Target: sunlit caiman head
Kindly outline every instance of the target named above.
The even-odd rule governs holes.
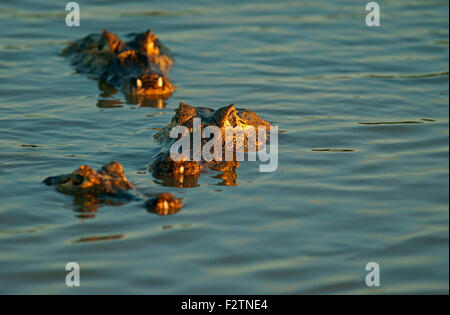
[[[56,176],[46,178],[43,182],[48,185],[54,185],[58,191],[66,194],[77,195],[91,195],[95,196],[106,195],[115,195],[121,191],[123,191],[134,188],[134,187],[127,179],[124,174],[122,165],[116,161],[112,161],[97,171],[93,170],[90,166],[86,165],[81,166],[76,170],[70,174]]]
[[[183,125],[189,127],[192,125],[192,118],[201,118],[202,125],[214,125],[221,128],[226,127],[232,127],[241,126],[244,130],[249,126],[255,127],[263,126],[269,129],[271,124],[250,110],[236,108],[235,104],[228,105],[215,110],[204,107],[195,107],[180,101],[179,107],[175,110],[175,114],[170,125]]]
[[[194,107],[182,102],[176,110],[171,122],[155,134],[154,138],[164,147],[164,151],[156,156],[149,168],[149,169],[155,177],[172,186],[191,187],[196,185],[197,179],[201,172],[205,169],[211,169],[223,172],[224,185],[236,185],[236,169],[240,165],[233,154],[233,161],[225,161],[225,155],[222,156],[222,161],[192,161],[193,143],[192,138],[195,118],[200,118],[202,128],[209,126],[218,126],[222,132],[222,142],[218,145],[222,145],[222,154],[225,154],[225,147],[226,132],[227,127],[240,127],[244,131],[252,128],[263,127],[270,130],[270,123],[266,121],[253,112],[245,109],[236,109],[234,104],[214,110],[209,108],[199,107]],[[188,128],[190,138],[190,156],[179,161],[173,160],[170,155],[170,146],[177,140],[170,137],[170,133],[173,127],[182,125]],[[237,151],[242,151],[246,152],[250,151],[248,136],[244,134],[242,145],[236,145],[236,137],[233,133],[231,137]],[[258,138],[255,149],[263,149],[260,145],[261,141]],[[202,145],[210,139],[202,139]]]
[[[257,140],[255,149],[263,149],[264,140],[267,140],[271,124],[250,110],[242,109],[237,109],[234,104],[214,110],[210,108],[202,107],[196,107],[180,102],[179,107],[175,110],[175,114],[170,123],[155,134],[154,137],[160,144],[171,144],[170,137],[170,133],[173,127],[182,125],[188,128],[192,136],[195,118],[199,118],[203,129],[207,126],[216,126],[220,128],[222,132],[222,145],[224,147],[228,128],[233,128],[230,134],[233,138],[234,145],[236,145],[236,132],[242,131],[244,138],[244,145],[239,147],[239,150],[247,151],[253,147],[248,147],[248,135],[254,135]],[[258,137],[256,137],[256,133],[259,127],[263,127],[266,130],[265,139],[261,138],[258,131]],[[203,143],[209,139],[202,139]],[[225,152],[223,147],[221,152]]]
[[[138,77],[130,78],[127,89],[127,93],[129,93],[132,95],[139,95],[156,96],[154,97],[163,96],[167,96],[171,94],[175,91],[176,87],[167,77],[154,73],[152,74],[145,74]]]

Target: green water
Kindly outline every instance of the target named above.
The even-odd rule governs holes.
[[[0,293],[183,293],[257,294],[262,293],[448,293],[449,289],[449,75],[449,26],[448,1],[381,1],[381,27],[371,29],[365,25],[365,3],[356,1],[283,1],[264,2],[220,1],[168,2],[80,1],[82,26],[70,28],[65,25],[65,1],[2,1],[0,8]],[[144,171],[159,147],[152,139],[155,129],[167,124],[179,102],[215,108],[233,103],[252,110],[279,127],[279,164],[276,173],[260,173],[256,162],[243,162],[237,171],[237,186],[226,186],[214,171],[203,174],[195,188],[167,187]],[[169,76],[179,88],[162,108],[129,104],[121,93],[111,94],[100,90],[96,82],[75,71],[59,53],[69,41],[106,28],[121,35],[141,31],[152,28],[173,53],[176,61]],[[169,191],[184,199],[185,207],[172,217],[147,213],[139,200],[115,207],[105,205],[89,215],[80,212],[72,197],[60,194],[40,182],[47,176],[70,172],[84,163],[96,167],[115,159],[123,164],[128,178],[142,191],[152,193]],[[81,287],[72,289],[65,285],[65,266],[70,260],[81,264]],[[365,265],[374,260],[381,267],[381,287],[365,287]]]

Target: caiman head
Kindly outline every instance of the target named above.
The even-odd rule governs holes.
[[[156,156],[149,169],[156,178],[163,180],[163,183],[170,183],[174,186],[190,187],[195,185],[199,175],[206,168],[220,171],[227,175],[223,184],[236,185],[236,170],[239,165],[239,161],[225,161],[224,155],[222,161],[193,161],[192,158],[192,138],[190,142],[191,146],[191,157],[178,161],[172,159],[169,152],[170,146],[176,139],[170,138],[170,132],[173,127],[180,125],[187,127],[190,132],[191,138],[193,134],[193,122],[194,118],[201,118],[201,127],[212,126],[212,125],[221,128],[223,141],[220,145],[222,146],[222,152],[225,152],[224,148],[227,128],[241,127],[244,132],[250,128],[264,127],[266,130],[270,128],[270,123],[266,121],[251,111],[243,109],[236,109],[234,104],[214,110],[207,108],[197,107],[197,108],[181,102],[172,119],[170,124],[155,134],[154,138],[165,147],[165,151]],[[239,148],[245,151],[249,151],[248,138],[244,138],[243,146]],[[210,139],[201,139],[203,144]],[[236,141],[234,137],[233,141],[234,145]]]
[[[268,132],[270,129],[271,124],[252,111],[244,109],[237,109],[234,104],[214,110],[209,108],[195,107],[181,103],[175,114],[170,126],[181,125],[188,127],[192,135],[194,124],[194,118],[200,118],[202,128],[209,126],[214,126],[219,127],[222,133],[222,152],[225,152],[224,148],[227,140],[232,140],[236,149],[245,152],[263,149],[263,145],[267,139]],[[261,139],[258,129],[261,127],[265,130],[265,139]],[[249,145],[249,140],[252,135],[256,141],[254,147]],[[242,135],[242,142],[238,141],[237,136]],[[202,139],[203,143],[208,141],[208,139]],[[159,137],[158,133],[155,137]],[[226,139],[230,137],[232,139]]]
[[[183,125],[189,128],[192,126],[192,121],[195,117],[201,119],[202,126],[213,125],[221,128],[241,126],[244,130],[250,126],[256,128],[260,126],[266,127],[266,129],[270,129],[270,123],[257,115],[257,114],[250,110],[236,108],[235,104],[228,105],[215,110],[204,107],[195,107],[180,101],[179,107],[175,110],[175,114],[169,126]]]
[[[106,195],[115,195],[121,191],[125,191],[134,187],[127,179],[124,174],[122,165],[116,161],[112,161],[97,171],[93,170],[90,166],[86,165],[81,166],[76,170],[69,174],[50,177],[46,178],[43,182],[46,184],[55,186],[58,191],[66,194],[75,195],[91,195],[95,196]]]

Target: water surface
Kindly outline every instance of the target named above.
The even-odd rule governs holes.
[[[365,3],[353,1],[246,1],[194,1],[174,3],[166,1],[99,1],[81,2],[81,27],[70,28],[65,25],[65,2],[20,0],[0,3],[0,293],[199,293],[241,294],[279,293],[449,293],[449,223],[448,68],[449,28],[448,1],[381,1],[381,27],[371,29],[365,25]],[[168,122],[179,102],[215,108],[233,103],[252,110],[279,127],[279,169],[272,173],[259,173],[257,163],[243,162],[237,171],[236,186],[226,186],[218,173],[208,171],[193,188],[166,187],[144,170],[159,148],[151,136]],[[59,53],[68,42],[105,28],[122,35],[152,28],[173,52],[176,61],[170,75],[178,89],[168,101],[152,104],[133,104],[120,93],[107,93],[83,74],[77,74]],[[183,198],[186,206],[176,215],[163,216],[147,213],[139,200],[120,206],[100,206],[96,212],[82,213],[72,199],[40,183],[47,176],[68,172],[85,163],[97,167],[114,159],[122,163],[129,179],[145,193],[169,191]],[[65,284],[65,264],[73,260],[81,265],[81,288],[68,288]],[[381,288],[365,287],[365,265],[372,260],[381,265]]]

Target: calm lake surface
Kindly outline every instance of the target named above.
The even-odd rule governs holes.
[[[449,293],[449,22],[448,1],[381,1],[381,27],[371,29],[365,25],[365,3],[356,1],[275,1],[271,2],[241,1],[151,1],[80,1],[82,26],[69,28],[65,23],[65,1],[2,0],[0,10],[0,293],[46,293],[256,294],[339,293]],[[226,186],[219,173],[207,171],[193,188],[168,187],[144,171],[159,147],[152,138],[157,129],[167,124],[179,102],[216,108],[234,103],[252,110],[279,127],[279,168],[274,173],[259,173],[259,163],[245,162],[237,169],[236,186]],[[114,94],[101,90],[97,82],[75,72],[67,60],[58,54],[70,41],[107,29],[122,36],[152,28],[176,58],[170,76],[179,89],[164,104],[140,104],[127,100],[121,92]],[[72,197],[64,195],[41,183],[47,176],[70,172],[84,163],[97,168],[113,159],[123,163],[127,177],[144,193],[170,192],[184,199],[185,206],[177,215],[161,216],[147,212],[139,200],[119,206],[101,205],[96,212],[82,213]],[[81,266],[81,288],[70,288],[65,286],[65,265],[72,260]],[[381,287],[365,287],[366,263],[376,261],[381,267]]]

